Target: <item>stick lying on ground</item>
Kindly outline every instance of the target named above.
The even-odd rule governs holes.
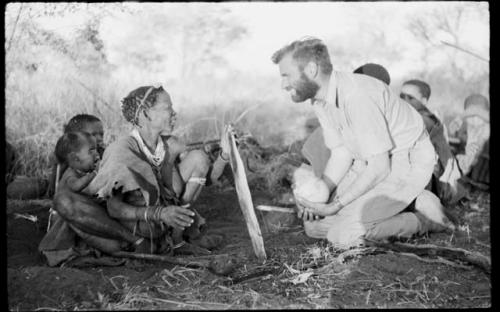
[[[479,267],[489,273],[491,272],[491,259],[477,252],[472,252],[459,248],[444,247],[430,244],[416,245],[397,242],[393,243],[386,243],[366,240],[366,244],[368,245],[392,250],[405,253],[412,253],[421,256],[426,255],[428,256],[441,257],[453,260],[457,260],[469,263]]]
[[[193,258],[190,259],[163,255],[148,254],[119,251],[112,254],[112,256],[122,258],[129,258],[143,260],[148,260],[164,262],[189,267],[206,268],[212,271],[213,273],[221,275],[227,275],[233,271],[235,267],[235,265],[231,258],[226,254]]]
[[[259,210],[263,211],[267,211],[271,212],[275,211],[276,212],[290,213],[292,214],[296,213],[295,209],[293,208],[282,207],[263,205],[258,205],[256,208]]]

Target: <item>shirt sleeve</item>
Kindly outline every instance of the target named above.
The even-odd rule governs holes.
[[[376,99],[369,97],[364,97],[356,96],[348,100],[345,109],[345,115],[348,125],[351,129],[356,139],[360,154],[365,159],[375,155],[389,151],[394,147],[394,144],[389,131],[387,121],[382,111],[375,101]],[[380,101],[384,100],[381,96]]]

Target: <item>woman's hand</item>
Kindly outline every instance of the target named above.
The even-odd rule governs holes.
[[[338,200],[335,200],[330,203],[317,203],[311,202],[297,195],[295,199],[297,205],[298,215],[300,217],[302,217],[302,219],[311,221],[316,219],[320,216],[328,216],[336,214],[343,207]]]
[[[221,157],[225,160],[229,159],[230,152],[231,148],[231,142],[228,137],[228,133],[230,133],[234,136],[234,129],[233,129],[231,124],[227,124],[229,125],[226,125],[224,130],[221,136],[220,147],[221,145]]]
[[[188,227],[194,222],[193,218],[195,214],[194,212],[186,208],[178,206],[168,206],[163,208],[160,214],[160,219],[166,224],[173,227],[178,229],[183,230]]]

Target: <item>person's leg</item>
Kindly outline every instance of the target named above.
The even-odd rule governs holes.
[[[181,198],[183,203],[190,204],[194,202],[198,197],[206,181],[206,176],[209,170],[210,162],[208,155],[203,150],[193,150],[185,156],[178,166],[179,170],[178,175],[174,170],[173,181],[173,186],[177,193],[184,188]],[[174,229],[172,236],[174,245],[178,246],[174,251],[181,254],[209,254],[208,250],[184,242],[184,236],[189,240],[195,239],[200,236],[200,229],[205,223],[205,219],[196,211],[195,221],[192,226],[183,231]]]
[[[182,203],[191,203],[196,200],[205,184],[206,178],[210,165],[210,161],[208,156],[203,150],[194,150],[189,152],[181,162],[178,165],[180,177],[176,175],[173,176],[174,189],[179,189],[179,186],[185,185],[184,191],[182,194]]]
[[[393,219],[389,219],[401,212],[421,193],[431,177],[435,161],[433,148],[428,138],[418,142],[411,149],[399,152],[391,157],[391,172],[389,176],[372,189],[352,202],[348,204],[335,215],[320,220],[305,224],[306,234],[313,237],[326,238],[331,242],[340,246],[348,246],[355,243],[366,234],[372,231],[376,234],[368,234],[375,237],[406,236],[423,231],[419,218],[409,215],[398,216]],[[342,189],[347,189],[359,172],[355,173],[354,164],[344,179],[339,184],[338,191],[341,195]],[[380,225],[380,228],[372,229],[376,225]]]
[[[135,243],[138,239],[132,232],[116,221],[110,218],[105,209],[96,203],[90,198],[84,195],[75,193],[68,191],[57,192],[54,198],[54,209],[60,214],[62,218],[75,228],[87,234],[109,239],[124,241],[130,243]]]

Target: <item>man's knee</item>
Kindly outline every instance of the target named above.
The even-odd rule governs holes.
[[[190,151],[184,160],[185,161],[196,171],[197,171],[201,174],[205,174],[208,172],[210,165],[210,160],[208,156],[204,151],[200,150],[192,150],[194,151]]]

